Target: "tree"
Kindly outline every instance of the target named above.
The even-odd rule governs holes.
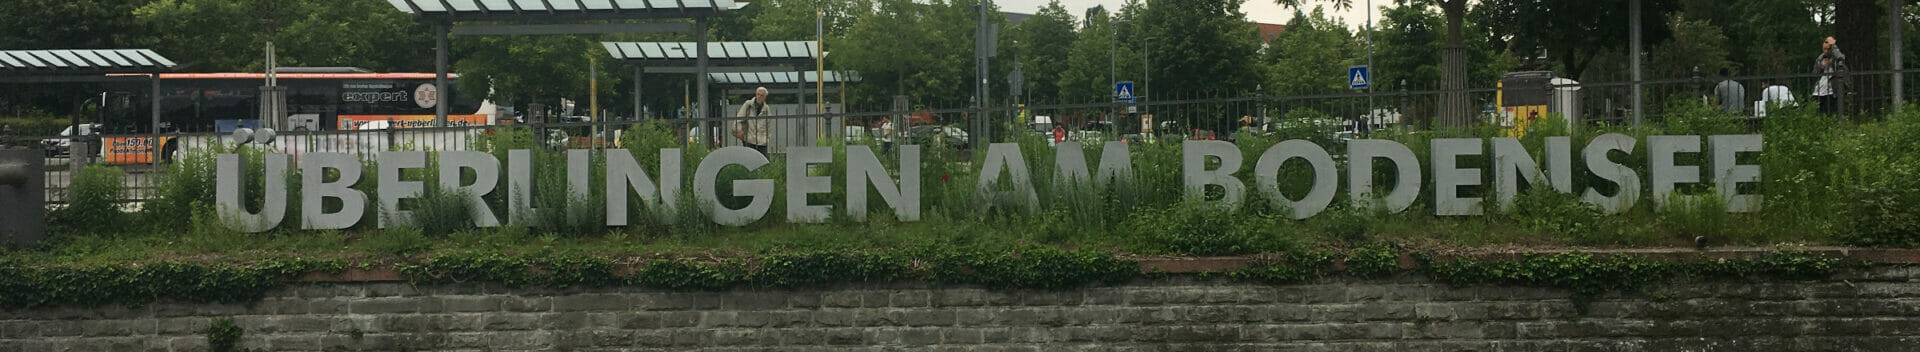
[[[13,49],[102,49],[125,48],[143,44],[143,34],[150,33],[134,18],[134,10],[151,0],[110,0],[88,1],[52,0],[12,0],[6,6],[6,16],[0,16],[0,48]]]
[[[854,103],[871,108],[890,108],[892,95],[906,95],[918,105],[949,107],[966,106],[972,97],[975,78],[973,47],[977,25],[978,0],[933,1],[929,4],[920,4],[910,0],[877,0],[878,6],[875,12],[863,14],[850,28],[843,43],[833,44],[835,61],[845,65],[839,67],[861,72],[866,83],[853,88],[858,93],[849,95]],[[996,71],[988,73],[989,77],[1003,77],[1010,64],[1010,56],[1003,55],[992,65]],[[1005,26],[1004,16],[991,16],[990,23]],[[988,13],[998,14],[997,8],[988,3]],[[996,84],[1004,85],[1004,80],[988,79]]]
[[[812,40],[816,35],[816,13],[824,17],[824,30],[829,38],[844,37],[853,27],[856,20],[872,12],[874,7],[873,0],[789,0],[784,1],[757,3],[748,8],[761,7],[760,11],[752,20],[753,26],[750,37],[756,40]]]
[[[1441,126],[1461,127],[1474,123],[1469,111],[1468,97],[1465,92],[1467,86],[1466,53],[1462,32],[1468,9],[1468,0],[1395,0],[1402,6],[1413,4],[1439,7],[1446,21],[1445,32],[1445,44],[1442,48],[1441,57],[1442,67],[1446,67],[1441,72],[1441,88],[1447,91],[1441,100],[1439,121]],[[1326,0],[1334,3],[1336,8],[1352,8],[1352,0]],[[1277,3],[1291,7],[1299,7],[1301,0],[1275,0]]]
[[[1688,19],[1682,15],[1674,15],[1667,21],[1673,36],[1670,40],[1656,47],[1648,61],[1656,77],[1689,77],[1697,73],[1702,77],[1716,77],[1721,69],[1733,67],[1725,45],[1726,38],[1720,28],[1701,20]]]
[[[1061,97],[1061,77],[1068,67],[1069,54],[1076,38],[1074,30],[1075,21],[1058,0],[1054,0],[1034,16],[1025,20],[1014,30],[1018,60],[1022,64],[1025,83],[1023,88],[1034,102],[1059,102]]]
[[[1487,24],[1497,33],[1513,36],[1512,45],[1516,51],[1530,55],[1541,53],[1558,64],[1563,75],[1581,79],[1597,55],[1611,51],[1624,51],[1631,43],[1629,0],[1547,1],[1519,0],[1488,0],[1481,6],[1490,6],[1500,21]],[[1670,27],[1662,21],[1663,15],[1679,5],[1674,0],[1638,0],[1642,2],[1642,40],[1648,43],[1665,42],[1671,35]]]
[[[305,2],[262,0],[158,0],[134,10],[134,16],[152,29],[151,41],[155,50],[175,58],[187,69],[199,71],[260,71],[264,66],[264,45],[270,40],[278,43],[276,60],[280,66],[354,66],[380,71],[423,71],[432,69],[432,28],[415,21],[386,2],[378,0],[350,0],[323,2]]]
[[[488,92],[488,98],[503,106],[530,103],[558,104],[560,98],[565,98],[584,101],[589,84],[588,67],[590,57],[598,60],[600,72],[606,73],[616,67],[603,48],[591,37],[579,36],[488,36],[459,41],[455,43],[466,55],[453,65],[463,74],[459,82],[461,90],[467,92]],[[601,76],[602,93],[612,96],[621,84],[623,75],[609,75]]]
[[[1315,7],[1310,14],[1296,11],[1294,19],[1288,23],[1287,30],[1279,34],[1266,53],[1271,74],[1266,87],[1269,92],[1285,95],[1310,95],[1344,92],[1349,85],[1345,77],[1348,67],[1359,63],[1361,49],[1343,21],[1327,17],[1321,8]]]
[[[1165,96],[1169,93],[1178,94],[1235,94],[1247,92],[1260,83],[1264,70],[1253,58],[1258,57],[1260,41],[1257,29],[1249,24],[1244,13],[1238,9],[1242,1],[1226,0],[1152,0],[1146,6],[1138,23],[1144,22],[1143,35],[1149,35],[1152,76],[1160,78],[1152,83],[1150,94]]]

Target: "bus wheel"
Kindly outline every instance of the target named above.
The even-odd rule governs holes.
[[[168,140],[163,144],[161,156],[164,163],[172,163],[180,157],[182,153],[178,148],[176,140]]]

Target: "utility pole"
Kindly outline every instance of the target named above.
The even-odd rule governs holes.
[[[1375,25],[1372,14],[1375,8],[1371,4],[1371,0],[1368,0],[1366,5],[1367,21],[1366,35],[1368,60],[1367,65],[1368,75],[1372,77],[1366,77],[1368,81],[1366,92],[1368,95],[1368,100],[1367,109],[1364,115],[1364,128],[1357,128],[1356,131],[1370,131],[1371,125],[1377,117],[1374,114],[1373,80],[1379,76],[1372,75],[1374,66],[1374,43],[1371,36]]]
[[[1630,54],[1631,88],[1632,120],[1634,126],[1639,126],[1643,121],[1642,73],[1641,68],[1642,55],[1641,0],[1629,0],[1630,38]]]

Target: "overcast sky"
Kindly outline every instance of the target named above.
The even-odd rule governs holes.
[[[1246,0],[1241,8],[1253,22],[1283,24],[1292,18],[1294,10],[1277,4],[1271,0]],[[1327,6],[1327,12],[1342,19],[1351,27],[1358,27],[1366,23],[1366,14],[1362,10],[1368,0],[1354,0],[1354,8],[1342,11],[1332,9],[1329,2],[1312,0],[1303,1],[1304,11],[1310,11],[1313,5]],[[1124,4],[1125,0],[1060,0],[1063,6],[1078,20],[1084,15],[1086,9],[1098,5],[1105,5],[1110,11],[1116,10]],[[1048,4],[1051,0],[994,0],[1004,11],[1033,14]],[[1376,0],[1373,5],[1382,6],[1391,5],[1391,0]],[[1379,20],[1377,8],[1374,12],[1375,20]]]

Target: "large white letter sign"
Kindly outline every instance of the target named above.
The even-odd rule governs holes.
[[[1014,199],[1021,202],[1026,211],[1030,213],[1037,212],[1039,204],[1037,194],[1032,186],[1031,176],[1017,143],[993,143],[989,147],[984,166],[979,176],[974,200],[982,212],[993,206],[995,199]],[[1000,178],[1002,169],[1006,169],[1010,175],[1013,192],[994,192],[991,185]]]
[[[1640,177],[1637,172],[1626,166],[1609,159],[1609,151],[1618,151],[1630,154],[1636,149],[1637,141],[1629,136],[1617,133],[1609,133],[1594,138],[1583,150],[1583,158],[1588,170],[1596,176],[1609,181],[1617,185],[1617,190],[1613,196],[1605,196],[1590,186],[1583,194],[1584,200],[1601,208],[1607,213],[1618,214],[1632,208],[1637,201],[1640,194]]]
[[[846,214],[856,221],[865,221],[868,214],[867,196],[869,187],[873,188],[893,210],[898,221],[918,221],[920,217],[921,194],[920,189],[920,145],[903,145],[900,149],[900,178],[898,184],[894,183],[868,146],[848,146],[846,152],[847,159],[846,186]]]
[[[716,184],[720,171],[728,166],[737,165],[744,167],[750,172],[770,163],[766,156],[753,149],[739,146],[730,146],[713,151],[698,166],[693,180],[696,196],[699,202],[709,208],[715,223],[728,226],[744,226],[764,217],[770,208],[774,190],[774,181],[765,179],[733,180],[733,195],[751,197],[749,204],[741,209],[728,209],[720,202]]]
[[[216,157],[216,179],[221,186],[216,188],[217,213],[222,223],[230,229],[247,233],[256,233],[270,230],[278,225],[284,218],[286,211],[286,198],[287,188],[285,174],[291,159],[285,154],[271,153],[264,155],[265,170],[264,181],[265,194],[262,208],[258,213],[248,212],[245,203],[246,198],[242,156],[235,154],[221,154]]]
[[[1519,180],[1523,179],[1530,185],[1539,187],[1542,171],[1539,165],[1516,138],[1493,138],[1495,192],[1502,211],[1510,211],[1513,201],[1519,191]],[[1570,149],[1568,137],[1547,137],[1544,142],[1546,151],[1548,169],[1545,174],[1552,189],[1565,193],[1570,193],[1572,188]]]
[[[1205,190],[1207,185],[1219,185],[1225,189],[1224,196],[1218,203],[1235,210],[1244,198],[1245,186],[1243,182],[1231,174],[1241,167],[1243,157],[1233,144],[1223,141],[1206,141],[1188,140],[1183,142],[1182,166],[1185,189],[1188,198],[1204,201],[1206,196]],[[1210,170],[1206,169],[1206,161],[1208,157],[1219,158],[1220,168]]]
[[[499,161],[489,154],[477,151],[442,151],[437,153],[439,161],[439,184],[444,191],[464,192],[470,204],[474,225],[478,227],[498,227],[500,224],[490,207],[482,197],[492,192],[499,182]],[[470,185],[462,184],[463,169],[474,170],[475,182]]]
[[[826,147],[789,147],[787,154],[787,165],[785,174],[787,181],[786,198],[786,218],[789,223],[813,223],[824,222],[831,214],[831,205],[808,205],[808,194],[831,192],[831,176],[808,176],[809,165],[816,164],[829,163],[833,161],[833,149]]]
[[[1099,165],[1096,171],[1094,184],[1099,187],[1109,187],[1114,181],[1126,186],[1132,183],[1134,175],[1127,142],[1111,141],[1104,144]]]
[[[352,155],[341,153],[319,152],[306,154],[301,161],[302,229],[315,230],[328,230],[349,228],[358,223],[364,215],[367,202],[366,194],[351,188],[362,178],[363,168],[361,161]],[[340,199],[342,206],[340,211],[330,213],[325,212],[324,205],[327,198]],[[339,178],[333,182],[324,182],[329,169],[338,171]]]
[[[1057,189],[1064,189],[1070,186],[1086,186],[1090,179],[1084,151],[1079,143],[1070,141],[1057,144],[1055,148],[1055,166],[1054,184]]]
[[[1700,196],[1686,195],[1675,193],[1677,186],[1684,183],[1697,183],[1701,182],[1699,166],[1689,165],[1684,166],[1676,165],[1675,154],[1684,152],[1697,153],[1701,151],[1701,140],[1699,136],[1648,136],[1650,181],[1654,203],[1660,209],[1665,209],[1671,197],[1690,200]]]
[[[1452,138],[1448,139],[1432,139],[1431,144],[1431,160],[1436,185],[1435,196],[1435,211],[1437,216],[1482,215],[1484,210],[1479,197],[1467,198],[1459,197],[1459,187],[1479,185],[1482,177],[1480,169],[1462,169],[1457,167],[1457,157],[1479,155],[1483,153],[1482,140],[1475,138]]]
[[[659,149],[661,178],[657,185],[645,172],[633,157],[631,151],[624,149],[610,149],[604,154],[606,159],[606,217],[608,226],[627,226],[629,213],[628,204],[629,187],[640,195],[644,207],[651,209],[656,217],[664,217],[676,203],[681,177],[681,151],[676,148]]]
[[[1759,210],[1763,198],[1753,194],[1739,194],[1738,184],[1759,182],[1761,169],[1756,165],[1737,165],[1737,154],[1741,152],[1760,152],[1763,144],[1762,135],[1750,134],[1748,135],[1722,135],[1709,137],[1713,155],[1713,172],[1715,185],[1725,204],[1728,212],[1754,212]]]
[[[377,158],[378,167],[377,182],[381,216],[378,220],[379,228],[387,228],[396,224],[412,224],[411,211],[399,210],[399,202],[403,199],[420,197],[424,189],[424,181],[401,181],[403,169],[417,169],[426,167],[426,153],[418,151],[388,151],[380,154]]]
[[[1385,210],[1392,213],[1398,213],[1404,211],[1414,203],[1422,186],[1422,169],[1411,149],[1398,142],[1387,140],[1356,139],[1348,141],[1350,198],[1356,206],[1371,206],[1378,195],[1373,192],[1373,159],[1384,159],[1389,161],[1395,166],[1397,178],[1392,190],[1380,199],[1384,201]]]
[[[1261,191],[1276,208],[1291,209],[1292,219],[1305,219],[1324,211],[1331,203],[1336,193],[1338,176],[1333,159],[1324,148],[1309,141],[1301,140],[1288,140],[1276,144],[1267,149],[1256,163],[1254,173]],[[1298,201],[1290,199],[1280,191],[1277,178],[1279,169],[1286,161],[1295,158],[1303,159],[1314,172],[1314,182],[1307,195]]]

